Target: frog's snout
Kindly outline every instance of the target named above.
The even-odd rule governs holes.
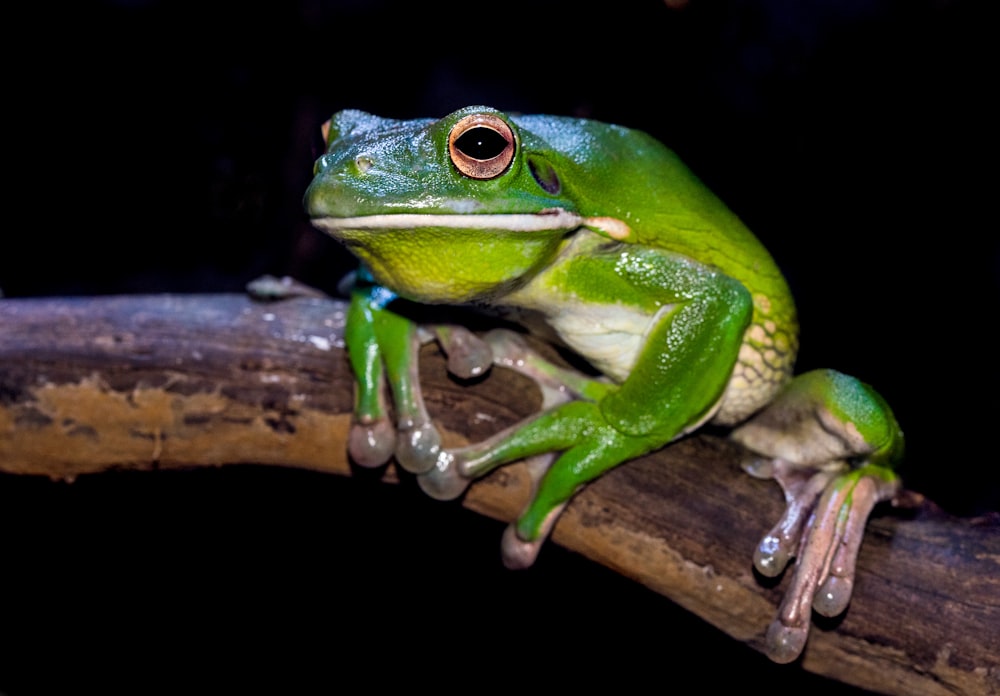
[[[312,218],[332,216],[342,217],[358,213],[365,201],[370,201],[372,193],[368,190],[378,177],[373,176],[377,173],[375,158],[367,154],[357,154],[347,157],[333,153],[328,153],[319,157],[314,163],[313,179],[305,193],[304,200],[306,210]]]

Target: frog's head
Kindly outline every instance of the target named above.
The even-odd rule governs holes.
[[[327,151],[315,164],[315,176],[305,195],[305,205],[314,225],[342,242],[367,264],[377,280],[403,295],[426,302],[458,302],[484,299],[507,291],[551,261],[566,236],[583,224],[576,204],[559,177],[559,163],[567,158],[518,121],[490,107],[466,107],[441,119],[399,120],[385,119],[355,110],[338,112],[326,126]]]

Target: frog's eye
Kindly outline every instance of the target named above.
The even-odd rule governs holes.
[[[463,118],[453,126],[448,139],[449,155],[456,168],[463,174],[471,178],[483,180],[497,177],[507,169],[514,157],[515,143],[514,133],[504,120],[490,114],[474,114]]]

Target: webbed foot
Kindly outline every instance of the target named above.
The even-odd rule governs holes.
[[[450,336],[451,340],[459,339],[462,347],[471,346],[473,355],[489,355],[492,363],[512,369],[532,379],[542,391],[542,413],[484,440],[465,447],[441,451],[432,468],[418,475],[418,482],[423,491],[435,499],[448,500],[461,496],[472,482],[504,464],[520,460],[524,461],[530,482],[532,502],[519,520],[508,527],[503,536],[501,550],[505,566],[514,569],[526,568],[532,565],[576,486],[563,483],[558,485],[559,493],[552,495],[553,483],[544,483],[558,452],[566,447],[585,426],[595,422],[596,410],[593,405],[581,406],[587,414],[579,426],[553,427],[552,410],[578,399],[590,400],[604,393],[608,387],[606,383],[551,363],[531,348],[520,334],[504,329],[497,329],[486,334],[482,348],[470,343],[466,336]],[[539,490],[546,491],[539,499]]]
[[[419,375],[419,350],[422,343],[437,340],[448,355],[449,370],[463,378],[484,373],[492,363],[490,349],[485,343],[463,328],[442,326],[421,329],[412,322],[381,307],[376,288],[354,295],[350,311],[355,318],[348,322],[349,354],[358,383],[354,419],[349,437],[349,454],[357,464],[371,468],[383,465],[394,455],[401,468],[412,473],[419,474],[432,470],[442,453],[441,436],[432,422],[423,399]],[[392,401],[395,408],[395,425],[389,420],[386,384],[392,392]]]
[[[396,460],[408,472],[433,477],[438,470],[447,478],[447,455],[442,448],[441,436],[431,421],[423,400],[419,382],[418,355],[419,344],[435,340],[446,354],[448,372],[458,377],[466,379],[482,375],[493,365],[492,351],[484,341],[463,327],[454,325],[437,325],[418,328],[412,352],[408,357],[404,380],[397,379],[397,403],[402,405],[397,426]],[[425,490],[436,499],[445,496],[458,497],[466,486],[455,492],[434,494],[436,486],[430,485]],[[449,491],[454,487],[441,481]]]
[[[768,655],[777,663],[793,662],[801,653],[807,640],[812,610],[823,616],[835,617],[847,609],[853,590],[856,558],[863,538],[868,517],[877,502],[892,498],[898,490],[898,479],[879,468],[848,470],[845,465],[840,471],[819,470],[810,475],[781,460],[772,463],[771,472],[786,493],[787,509],[778,524],[763,538],[754,554],[754,566],[763,576],[774,577],[783,571],[792,557],[797,557],[792,579],[766,636]]]
[[[462,327],[448,325],[434,327],[434,336],[448,356],[449,372],[462,376],[463,372],[470,376],[481,374],[493,364],[509,368],[531,378],[543,393],[542,409],[546,410],[571,400],[592,381],[573,371],[553,365],[531,349],[519,334],[505,329],[496,329],[489,332],[481,339]],[[495,468],[499,463],[493,461],[492,455],[519,430],[522,424],[517,425],[476,444],[437,453],[432,466],[419,473],[418,482],[422,490],[435,499],[450,500],[461,496],[472,482]],[[528,470],[533,491],[555,457],[549,453],[527,459]]]

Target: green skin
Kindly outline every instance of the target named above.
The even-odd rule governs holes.
[[[903,436],[887,404],[864,383],[828,369],[791,377],[798,339],[794,304],[783,277],[760,242],[668,149],[642,132],[588,120],[548,116],[513,116],[475,105],[439,119],[388,120],[357,111],[341,111],[328,122],[328,152],[318,160],[304,203],[315,226],[343,242],[364,263],[353,292],[347,331],[348,352],[359,383],[350,454],[364,466],[379,466],[394,455],[430,495],[443,499],[460,495],[471,481],[504,464],[533,457],[538,490],[503,538],[504,561],[513,568],[530,565],[563,507],[583,485],[621,463],[661,447],[707,422],[734,426],[733,437],[753,453],[749,473],[776,479],[785,490],[789,510],[759,545],[753,562],[761,573],[774,577],[797,555],[795,577],[767,637],[771,657],[780,663],[795,659],[806,645],[811,607],[829,616],[842,612],[849,602],[856,555],[870,509],[899,490],[893,467],[902,455]],[[390,308],[397,297],[422,303],[474,304],[520,320],[581,354],[604,375],[593,379],[550,365],[508,333],[490,334],[483,342],[457,327],[432,327],[456,374],[477,375],[496,363],[511,366],[536,378],[550,396],[540,414],[483,442],[455,450],[443,449],[423,406],[416,371],[416,350],[427,332]],[[392,392],[396,422],[390,423],[385,388]]]

